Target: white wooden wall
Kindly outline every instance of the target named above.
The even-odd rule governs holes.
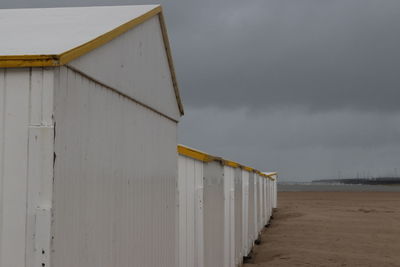
[[[207,267],[220,267],[224,266],[224,214],[224,167],[218,162],[210,162],[208,163],[204,163],[204,265]]]
[[[204,219],[203,210],[203,162],[183,156],[179,156],[178,167],[179,172],[178,179],[179,211],[179,267],[204,267],[204,227],[203,223]]]
[[[21,68],[19,69],[0,69],[0,267],[12,267],[49,266],[50,244],[50,233],[49,229],[51,206],[51,187],[53,174],[52,170],[53,158],[53,126],[52,115],[53,71],[41,68]]]
[[[250,233],[249,228],[249,172],[245,170],[241,170],[242,172],[242,197],[243,195],[242,203],[242,207],[243,211],[242,216],[242,254],[243,256],[247,256],[249,252],[249,237]]]
[[[277,208],[277,177],[276,174],[274,178],[276,179],[273,181],[272,191],[273,189],[273,207],[274,209]]]
[[[258,237],[259,231],[259,212],[260,206],[259,195],[259,175],[256,173],[254,173],[254,239],[255,241]]]
[[[180,117],[175,93],[173,88],[171,76],[161,30],[158,16],[155,16],[117,38],[102,46],[73,61],[68,64],[97,80],[126,94],[179,121]]]
[[[257,209],[255,205],[256,204],[255,197],[255,180],[254,178],[255,174],[253,173],[249,173],[249,195],[248,216],[248,228],[249,230],[247,243],[248,245],[247,253],[245,255],[247,256],[250,252],[253,245],[254,240],[257,238],[256,219],[256,211]]]
[[[235,266],[241,265],[243,260],[243,252],[242,254],[243,249],[242,236],[243,224],[242,219],[243,221],[243,191],[242,174],[242,170],[239,168],[235,168],[234,171],[234,227],[234,231],[235,239],[234,243],[235,249]]]
[[[69,267],[73,266],[98,267],[116,266],[121,267],[143,266],[150,267],[176,267],[175,256],[175,224],[177,169],[176,143],[177,137],[177,124],[65,67],[60,67],[56,77],[55,100],[55,118],[56,128],[55,147],[54,206],[52,267]]]
[[[231,267],[235,266],[235,169],[229,166],[224,166],[224,215],[224,267]]]

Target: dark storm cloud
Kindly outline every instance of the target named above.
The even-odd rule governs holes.
[[[278,171],[282,180],[305,180],[325,178],[336,178],[339,174],[343,177],[355,177],[359,175],[369,175],[373,176],[388,175],[394,175],[396,169],[400,169],[400,113],[376,113],[337,111],[325,112],[321,114],[312,114],[288,110],[264,111],[254,114],[254,112],[243,109],[229,110],[220,110],[216,108],[191,108],[186,111],[191,115],[183,118],[180,129],[180,142],[190,145],[213,154],[219,155],[265,170],[273,170]]]
[[[162,0],[165,11],[171,39],[178,76],[186,106],[216,106],[226,108],[248,107],[254,109],[261,109],[277,106],[300,107],[314,111],[344,108],[353,109],[388,111],[399,110],[400,86],[400,33],[400,1],[396,0],[261,0],[246,1],[238,0],[206,0],[198,1],[176,0]],[[2,0],[0,4],[2,8],[19,7],[70,6],[134,4],[148,4],[156,1],[112,0],[35,0],[22,0],[6,1]]]
[[[175,48],[180,51],[177,57],[184,98],[189,105],[201,106],[208,105],[231,108],[242,106],[253,108],[264,108],[274,106],[304,107],[313,111],[343,108],[382,111],[398,110],[400,75],[400,34],[400,1],[297,1],[278,1],[243,1],[215,10],[210,4],[210,13],[193,14],[197,27],[183,29],[179,38],[174,38],[176,42]]]

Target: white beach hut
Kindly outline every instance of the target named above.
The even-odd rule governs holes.
[[[123,266],[152,267],[176,267],[176,235],[175,222],[177,163],[176,153],[177,123],[183,113],[161,8],[156,5],[141,6],[97,7],[0,10],[0,267],[69,267],[74,266],[97,267]]]
[[[179,267],[234,267],[243,265],[243,257],[248,256],[264,225],[268,223],[272,204],[268,197],[271,185],[268,181],[272,178],[267,175],[247,166],[185,146],[178,145],[179,158],[178,171],[179,175],[178,184],[178,217],[179,263]]]

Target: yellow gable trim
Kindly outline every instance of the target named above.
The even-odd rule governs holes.
[[[204,153],[200,151],[195,150],[184,146],[178,145],[178,153],[181,155],[195,159],[201,161],[205,162],[209,162],[217,159],[217,158],[211,155]]]

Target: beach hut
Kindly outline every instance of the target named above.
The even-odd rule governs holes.
[[[249,197],[248,208],[248,229],[247,246],[247,250],[245,256],[248,256],[252,248],[254,241],[255,240],[256,240],[258,235],[256,226],[257,212],[256,200],[255,179],[255,174],[252,170],[249,173],[249,188],[248,192]]]
[[[249,168],[251,171],[251,168],[243,166],[241,171],[242,173],[242,227],[242,255],[243,257],[247,256],[250,251],[249,252],[249,247],[252,248],[249,244],[249,211],[249,177],[250,173],[249,172]]]
[[[253,245],[264,225],[268,223],[271,203],[268,197],[272,194],[267,193],[271,186],[268,182],[271,178],[267,175],[244,165],[185,146],[179,145],[177,149],[179,154],[178,167],[178,195],[177,232],[179,243],[179,252],[177,256],[179,260],[178,267],[231,267],[242,266],[243,258],[249,255]]]
[[[205,266],[215,267],[224,266],[225,256],[224,243],[225,233],[225,186],[226,184],[224,174],[224,166],[219,161],[204,162],[204,258],[204,262]]]
[[[235,201],[234,197],[235,185],[234,183],[235,171],[234,167],[227,164],[223,163],[224,164],[223,169],[224,197],[224,222],[223,226],[224,232],[224,267],[233,267],[235,263]]]
[[[178,149],[179,154],[178,165],[178,194],[179,198],[178,223],[178,227],[179,253],[178,258],[180,267],[200,267],[204,266],[204,210],[203,204],[204,200],[204,170],[203,163],[211,160],[211,157],[201,152],[179,144]]]
[[[140,6],[96,7],[0,10],[0,218],[0,267],[38,266],[42,267],[101,266],[176,267],[176,237],[175,220],[177,168],[176,146],[178,121],[183,113],[161,8],[157,5]]]
[[[276,208],[277,206],[277,176],[278,176],[277,172],[263,172],[264,175],[269,178],[269,183],[270,183],[269,187],[270,193],[270,199],[271,205],[270,210],[271,208],[271,214],[269,215],[272,215],[272,210]]]

